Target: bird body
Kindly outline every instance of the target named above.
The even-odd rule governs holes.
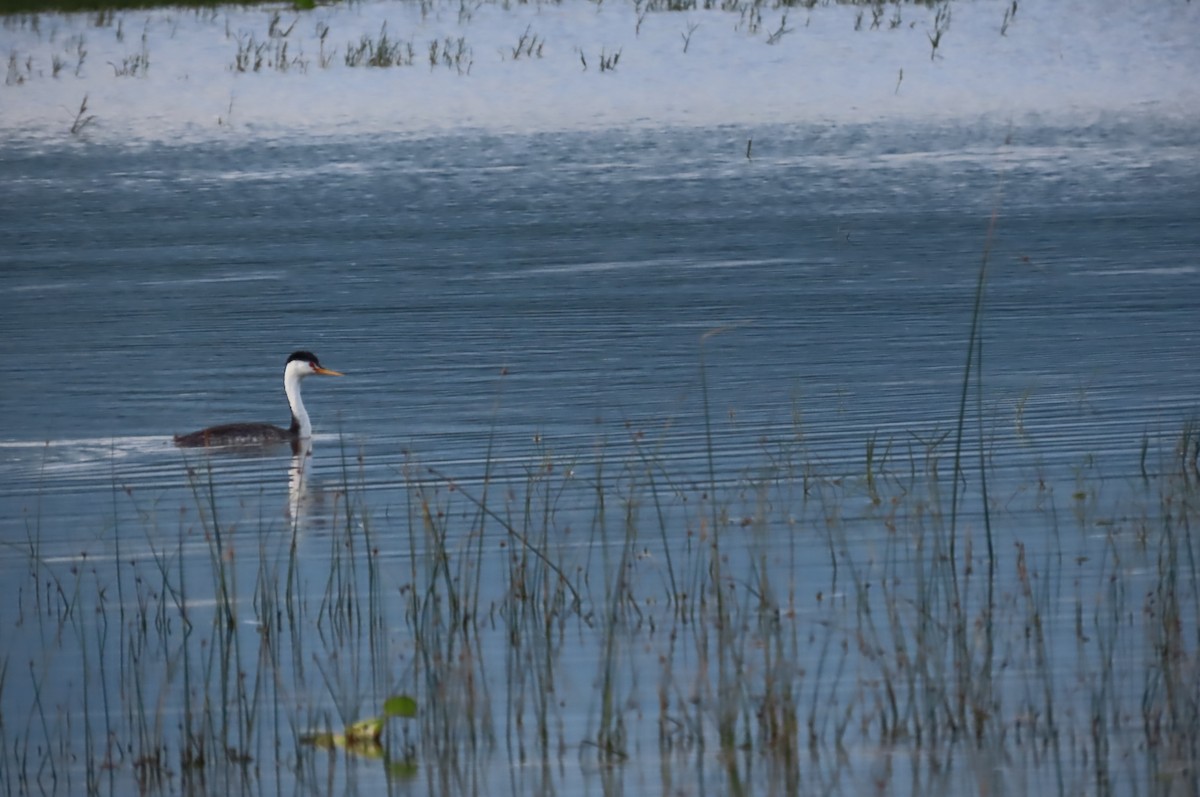
[[[288,357],[284,374],[284,387],[291,413],[291,423],[287,429],[266,423],[236,423],[214,426],[191,433],[174,437],[175,444],[180,447],[244,447],[261,446],[282,443],[290,443],[295,447],[298,442],[312,437],[312,425],[301,396],[301,380],[311,375],[343,376],[341,373],[322,367],[314,354],[306,351],[295,351]]]

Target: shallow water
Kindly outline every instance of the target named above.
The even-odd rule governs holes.
[[[987,255],[982,401],[969,400],[971,462],[981,428],[1008,558],[1015,539],[1041,555],[1097,557],[1072,575],[1085,581],[1104,575],[1103,541],[1061,540],[1035,487],[1049,484],[1066,516],[1072,489],[1095,495],[1094,516],[1139,493],[1140,477],[1171,468],[1179,431],[1196,416],[1200,333],[1200,171],[1194,129],[1116,118],[1078,129],[939,124],[777,129],[756,133],[751,159],[738,133],[721,129],[123,146],[6,147],[1,154],[0,350],[8,377],[0,398],[0,573],[21,595],[0,611],[9,674],[4,696],[9,735],[34,715],[19,684],[49,645],[29,613],[80,568],[99,568],[84,593],[115,584],[114,560],[187,577],[198,607],[212,582],[211,511],[238,555],[239,603],[247,613],[263,562],[286,563],[289,532],[299,526],[301,601],[319,604],[340,567],[347,507],[368,523],[387,595],[395,598],[424,542],[413,543],[414,484],[445,503],[449,537],[469,549],[467,530],[488,526],[480,592],[484,604],[507,591],[505,533],[452,490],[482,496],[486,476],[512,522],[523,489],[544,498],[535,473],[548,461],[567,486],[556,496],[554,552],[594,578],[585,597],[604,607],[605,550],[621,542],[596,531],[595,494],[584,484],[610,462],[614,505],[646,485],[627,468],[648,452],[681,496],[717,481],[731,486],[731,515],[754,510],[753,474],[772,473],[764,537],[729,557],[735,580],[756,578],[756,552],[767,551],[770,575],[807,599],[832,577],[824,562],[829,505],[840,505],[843,541],[861,557],[903,562],[912,551],[889,540],[879,514],[851,487],[818,509],[778,462],[781,450],[834,483],[863,478],[870,444],[893,474],[921,468],[927,441],[955,430],[979,263]],[[305,399],[317,430],[311,459],[177,451],[170,435],[233,420],[287,421],[279,377],[288,351],[307,347],[346,378],[306,381]],[[609,789],[604,768],[590,764],[600,650],[580,632],[558,652],[561,753],[533,778],[538,788],[570,794]],[[640,498],[646,558],[657,558],[633,591],[649,601],[665,598],[664,553],[674,550],[680,572],[703,573],[696,514],[675,506],[658,522]],[[316,723],[351,703],[361,712],[393,690],[417,691],[410,664],[388,661],[369,685],[349,675],[307,681],[313,697],[281,704]],[[628,788],[664,790],[652,726],[629,719],[635,761],[618,776]],[[44,703],[70,715],[86,680],[69,654],[46,666]],[[257,741],[258,777],[284,792],[322,790],[302,776],[313,763],[289,749],[283,770],[269,768],[270,742]],[[525,794],[527,773],[502,749],[455,791],[490,793],[496,777]],[[397,610],[386,630],[405,663],[411,629]],[[502,713],[514,676],[492,669],[491,698]],[[652,666],[661,649],[631,645],[624,655],[633,670]],[[502,639],[484,634],[484,655],[520,663]],[[357,789],[374,790],[383,772],[351,765]],[[883,760],[861,749],[851,759],[875,773]],[[980,509],[972,486],[964,512],[979,531]],[[167,716],[179,717],[179,695],[164,687]]]

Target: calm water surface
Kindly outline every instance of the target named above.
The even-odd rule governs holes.
[[[1040,481],[1071,491],[1083,476],[1103,484],[1100,502],[1135,494],[1142,472],[1163,469],[1200,396],[1200,168],[1195,130],[1112,118],[1066,130],[993,124],[758,131],[750,160],[742,133],[720,129],[368,140],[224,142],[183,147],[0,149],[0,349],[7,374],[0,398],[0,574],[21,596],[0,610],[8,675],[4,696],[8,739],[33,727],[26,680],[43,684],[48,727],[78,709],[86,681],[69,655],[26,672],[51,646],[29,618],[49,572],[68,585],[84,553],[99,571],[84,591],[93,596],[113,581],[113,560],[150,559],[210,582],[211,542],[201,520],[213,510],[243,553],[236,568],[246,606],[259,574],[250,552],[279,553],[300,516],[304,601],[322,600],[348,502],[369,517],[389,599],[409,581],[414,482],[428,485],[447,505],[451,538],[480,523],[471,502],[450,498],[449,479],[478,497],[485,478],[516,491],[545,460],[596,477],[598,451],[616,472],[649,449],[681,493],[714,479],[737,486],[787,448],[831,478],[862,478],[869,445],[899,473],[921,458],[927,442],[955,429],[979,263],[989,250],[983,329],[981,424],[996,495],[1013,506],[997,523],[1036,548],[1050,531],[1026,495]],[[222,421],[287,421],[280,376],[287,353],[308,348],[347,377],[305,382],[305,399],[318,433],[308,463],[285,453],[208,456],[174,449],[169,436]],[[612,791],[586,759],[597,710],[597,651],[582,641],[561,653],[568,670],[556,733],[570,752],[534,778],[540,790]],[[773,507],[765,537],[779,584],[826,583],[826,537],[813,532],[825,510]],[[408,663],[394,663],[379,684],[310,673],[303,717],[313,723],[376,703],[391,690],[415,691]],[[638,596],[665,597],[664,548],[697,573],[696,517],[675,507],[644,548],[661,565],[639,583]],[[885,529],[860,496],[845,498],[846,544],[868,558]],[[557,527],[597,545],[593,491],[563,490]],[[322,791],[294,764],[258,773],[273,789]],[[484,773],[521,794],[529,786],[503,745]],[[634,791],[667,791],[656,769],[627,768],[618,776]],[[629,720],[639,761],[650,760],[655,735]],[[507,589],[503,566],[485,567],[483,594]],[[404,661],[409,629],[397,611],[388,629]],[[751,579],[753,552],[732,556],[736,580]],[[378,768],[349,766],[369,792],[383,776]],[[488,697],[503,717],[506,678],[500,671]],[[486,548],[502,562],[505,532],[491,525]],[[579,573],[607,573],[599,557],[579,560]],[[167,715],[178,718],[179,693],[163,688]],[[274,760],[269,743],[256,741],[255,758]],[[625,653],[634,670],[655,654]],[[615,498],[634,487],[614,477]],[[504,658],[503,638],[483,645]],[[602,577],[590,587],[603,606]]]

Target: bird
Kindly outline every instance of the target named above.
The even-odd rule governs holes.
[[[312,426],[301,396],[301,381],[310,375],[343,376],[340,372],[324,368],[313,353],[301,350],[293,352],[288,358],[284,369],[284,388],[291,411],[291,423],[287,429],[265,423],[236,423],[214,426],[184,435],[175,435],[174,440],[175,445],[182,448],[205,447],[246,447],[265,446],[282,443],[290,443],[295,451],[312,436]]]

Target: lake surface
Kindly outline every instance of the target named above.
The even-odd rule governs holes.
[[[1131,734],[1147,641],[1136,617],[1156,575],[1156,544],[1143,545],[1163,491],[1147,485],[1177,468],[1176,445],[1200,397],[1200,160],[1193,126],[1115,115],[1068,126],[979,121],[759,128],[751,147],[736,128],[237,141],[0,147],[0,349],[7,374],[0,395],[0,574],[12,598],[0,610],[7,790],[123,791],[147,775],[146,748],[179,762],[187,704],[261,713],[197,732],[254,760],[196,785],[177,762],[153,788],[373,794],[386,787],[458,793],[782,793],[956,790],[999,776],[1002,790],[1093,788],[1086,743],[1064,743],[1053,766],[1021,747],[983,763],[966,755],[939,776],[862,728],[873,656],[841,646],[864,627],[844,567],[854,561],[877,584],[922,556],[911,497],[938,464],[946,505],[977,279],[986,253],[981,393],[969,396],[962,512],[974,561],[983,556],[978,447],[985,450],[1003,597],[1016,629],[1025,613],[1017,550],[1041,567],[1052,660],[1022,677],[1018,644],[1000,691],[1008,711],[1041,688],[1045,671],[1066,691],[1058,721],[1084,723],[1073,617],[1112,572],[1128,579],[1114,638],[1140,640],[1114,669],[1133,678],[1114,689],[1113,778],[1128,785],[1156,770]],[[818,716],[816,753],[799,780],[778,779],[753,733],[736,783],[709,728],[703,642],[686,654],[668,643],[676,619],[710,577],[710,520],[727,527],[724,576],[744,598],[773,580],[803,715],[825,695],[841,696],[853,730],[837,733],[839,710]],[[391,761],[414,744],[417,775],[297,745],[304,731],[356,720],[395,692],[411,693],[431,715],[460,705],[463,682],[438,683],[416,639],[447,603],[410,604],[419,585],[455,584],[475,600],[480,623],[467,648],[477,718],[434,742],[412,729],[388,741]],[[346,378],[306,381],[304,397],[316,429],[311,456],[180,452],[170,435],[232,420],[287,422],[280,378],[287,353],[303,347]],[[555,644],[530,656],[513,613],[517,552],[544,581],[529,588],[559,625]],[[260,645],[270,594],[297,609],[290,667],[264,665]],[[237,607],[235,668],[260,674],[248,681],[216,674],[221,608]],[[676,747],[664,744],[659,701],[706,706]],[[621,728],[625,763],[598,763],[597,727]],[[738,643],[755,650],[754,614],[739,602]],[[555,590],[544,552],[578,592],[579,607]],[[1180,584],[1187,633],[1195,629],[1195,582]],[[733,679],[755,706],[753,665]],[[134,631],[136,617],[160,617],[158,631]],[[337,616],[370,628],[345,636]],[[207,674],[182,682],[181,660]],[[618,694],[620,724],[601,695]],[[446,572],[428,563],[445,544]]]
[[[125,150],[96,147],[6,153],[4,355],[14,374],[0,404],[12,441],[145,439],[149,442],[227,418],[287,420],[278,377],[287,352],[306,347],[354,378],[308,388],[318,430],[386,451],[409,448],[434,459],[472,458],[491,434],[523,444],[537,433],[575,447],[627,422],[697,426],[701,336],[728,327],[707,345],[711,406],[738,411],[737,425],[778,430],[802,408],[814,436],[835,448],[891,426],[943,426],[955,417],[978,268],[996,212],[983,331],[989,404],[1006,427],[1021,397],[1033,443],[1053,434],[1044,456],[1069,456],[1089,448],[1098,422],[1108,445],[1128,446],[1159,420],[1170,426],[1195,406],[1197,376],[1186,365],[1200,328],[1195,322],[1197,173],[1190,130],[1114,124],[1082,130],[1022,130],[1006,148],[1004,128],[801,130],[760,135],[752,161],[733,132],[715,130],[236,145]]]

